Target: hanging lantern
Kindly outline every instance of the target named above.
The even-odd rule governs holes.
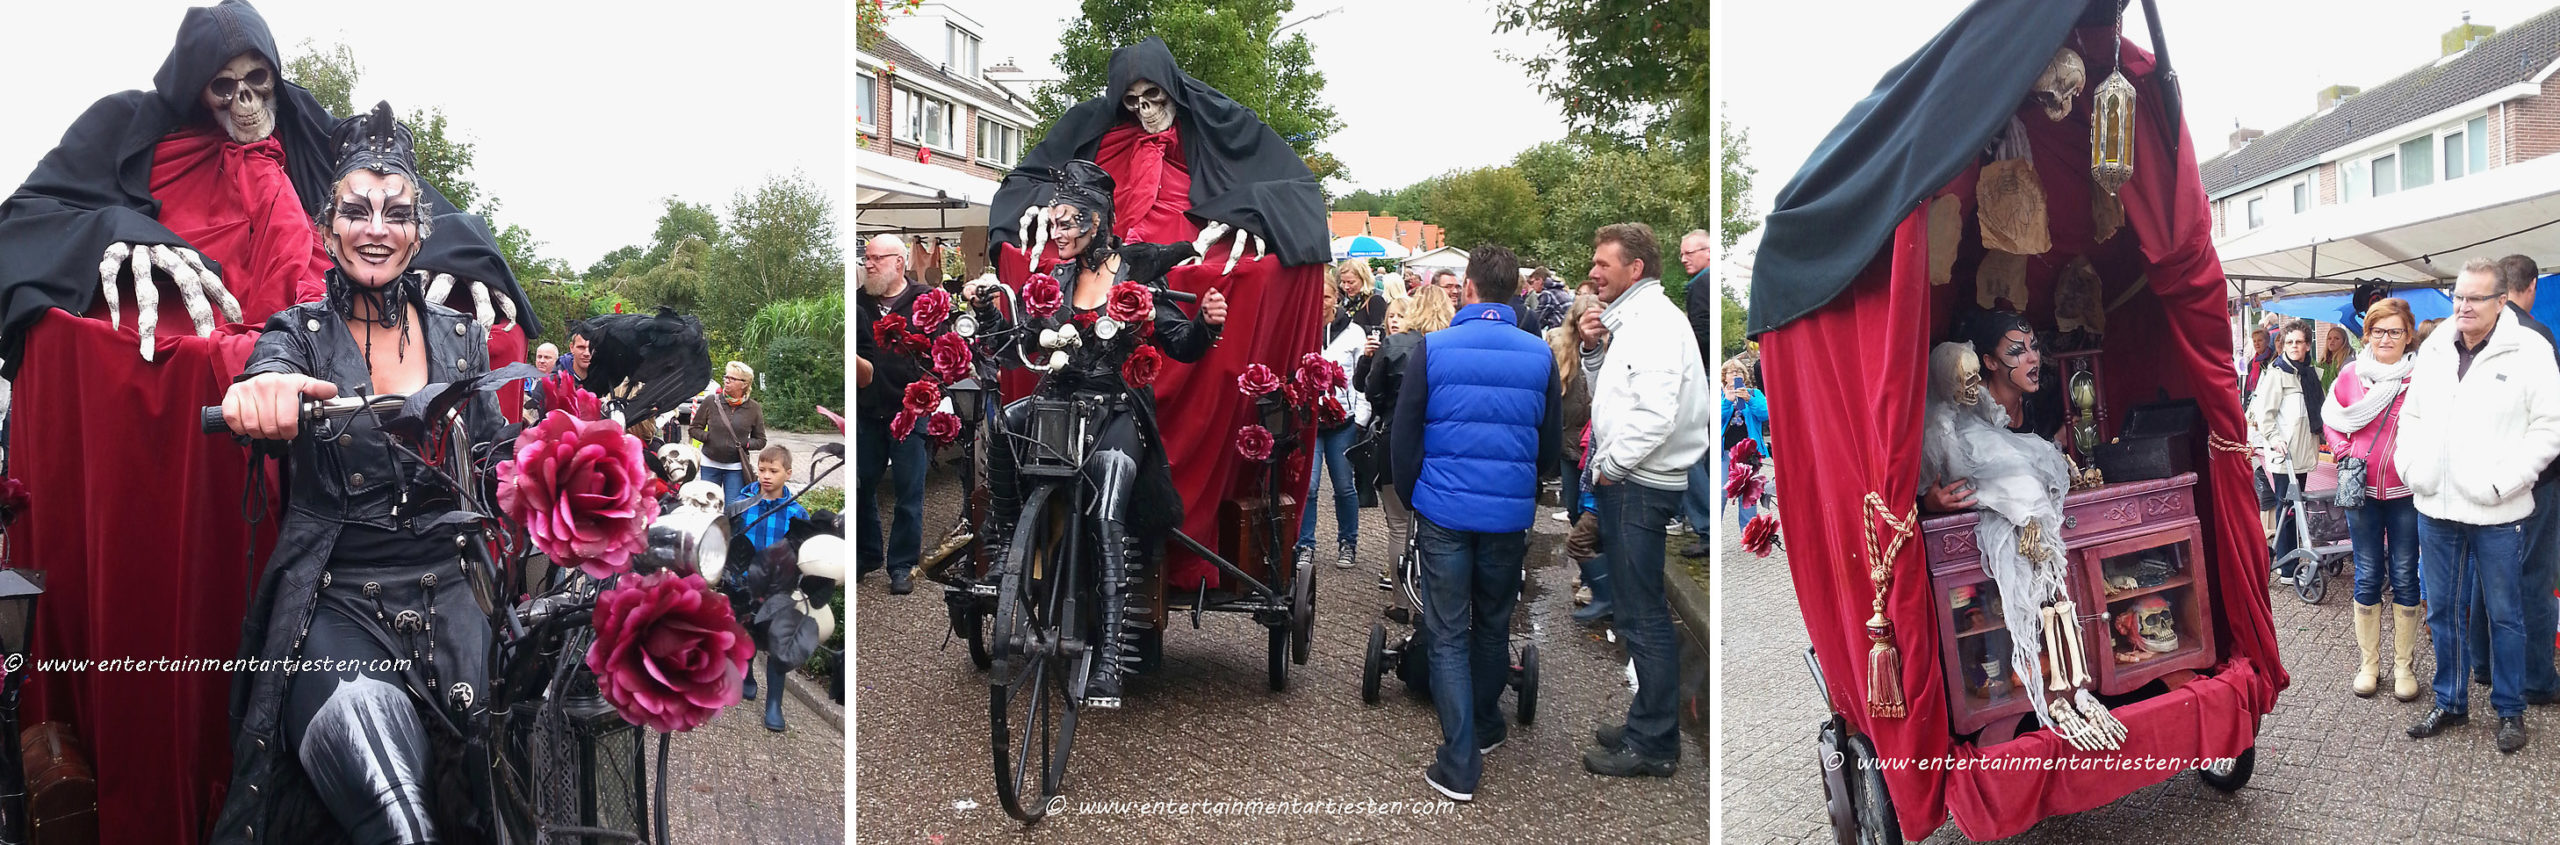
[[[2134,149],[2134,106],[2136,94],[2133,86],[2122,72],[2122,28],[2120,7],[2115,33],[2111,36],[2114,42],[2114,59],[2109,77],[2092,92],[2091,120],[2092,177],[2109,196],[2114,196],[2132,174]]]

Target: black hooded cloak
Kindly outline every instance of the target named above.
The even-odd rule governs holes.
[[[1317,181],[1300,156],[1254,112],[1180,70],[1162,39],[1151,37],[1137,44],[1115,50],[1108,65],[1108,87],[1103,96],[1071,106],[1003,181],[990,204],[989,249],[991,257],[1002,244],[1022,245],[1017,224],[1026,207],[1046,200],[1045,191],[1054,187],[1029,177],[1033,173],[1058,168],[1075,159],[1094,160],[1103,134],[1131,118],[1119,105],[1131,83],[1149,79],[1165,89],[1177,109],[1174,124],[1191,178],[1189,216],[1228,224],[1262,236],[1284,266],[1323,264],[1331,259],[1329,231],[1324,226],[1326,204]]]
[[[217,6],[189,8],[151,91],[130,90],[103,97],[82,114],[0,209],[0,359],[0,377],[15,376],[27,330],[50,308],[85,314],[99,293],[99,261],[107,245],[118,242],[193,248],[159,223],[160,205],[149,190],[155,144],[176,130],[210,119],[200,99],[203,88],[230,58],[254,50],[277,71],[275,137],[286,149],[286,171],[308,217],[325,206],[334,157],[327,141],[337,122],[306,88],[280,78],[285,68],[266,22],[246,0],[223,0]],[[475,244],[494,257],[497,247],[484,226],[439,226],[412,266],[500,285],[516,302],[528,336],[537,334],[531,307],[509,273],[492,276],[485,265],[442,264],[430,258],[465,253]],[[422,186],[429,211],[442,215],[455,209],[433,186]]]

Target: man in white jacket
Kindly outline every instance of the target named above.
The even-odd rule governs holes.
[[[2537,477],[2560,451],[2560,370],[2550,343],[2514,322],[2501,306],[2506,293],[2493,261],[2475,258],[2466,264],[2454,287],[2454,331],[2437,331],[2420,351],[2404,401],[2396,462],[2420,512],[2422,582],[2436,659],[2434,708],[2406,733],[2422,739],[2468,721],[2470,652],[2465,646],[2471,626],[2486,623],[2490,632],[2491,702],[2500,720],[2497,748],[2509,754],[2526,745],[2523,696],[2525,639],[2550,633],[2524,630],[2520,571]],[[2473,618],[2469,598],[2477,591],[2486,599],[2486,620]]]
[[[1584,312],[1581,363],[1592,388],[1590,464],[1617,630],[1635,667],[1638,686],[1623,727],[1601,727],[1598,746],[1583,757],[1587,770],[1611,776],[1669,776],[1677,765],[1678,640],[1670,621],[1665,585],[1666,524],[1677,511],[1692,466],[1702,459],[1715,429],[1714,393],[1688,323],[1659,284],[1661,251],[1652,229],[1640,222],[1599,228],[1590,278],[1607,307]]]

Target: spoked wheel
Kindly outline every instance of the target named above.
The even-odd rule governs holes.
[[[1048,509],[1053,487],[1036,490],[1025,502],[1015,543],[1001,573],[995,630],[990,643],[993,667],[990,677],[991,754],[999,799],[1008,814],[1032,824],[1044,817],[1052,798],[1061,793],[1065,767],[1079,710],[1071,694],[1072,670],[1080,661],[1069,659],[1059,646],[1071,613],[1065,600],[1071,582],[1075,508]]]
[[[987,617],[977,609],[974,596],[963,594],[949,594],[949,614],[952,631],[966,642],[971,663],[980,671],[990,670],[994,656],[987,642]]]
[[[2236,792],[2247,784],[2254,772],[2254,745],[2228,762],[2198,769],[2198,775],[2205,784],[2222,792]]]
[[[1309,658],[1312,630],[1313,606],[1315,598],[1315,568],[1310,561],[1299,563],[1294,580],[1291,604],[1291,658],[1294,663],[1304,665]]]
[[[1370,631],[1364,656],[1361,689],[1361,700],[1367,704],[1377,704],[1380,698],[1382,676],[1384,671],[1385,631],[1383,623],[1373,622]]]
[[[1523,725],[1533,724],[1536,718],[1539,683],[1538,647],[1534,642],[1525,646],[1518,656],[1514,672],[1516,696],[1516,720]]]

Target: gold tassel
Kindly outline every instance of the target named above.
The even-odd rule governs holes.
[[[1881,718],[1904,718],[1907,712],[1900,688],[1902,673],[1899,652],[1893,642],[1891,623],[1883,616],[1880,605],[1878,611],[1868,622],[1868,633],[1871,639],[1868,702],[1870,715]]]

